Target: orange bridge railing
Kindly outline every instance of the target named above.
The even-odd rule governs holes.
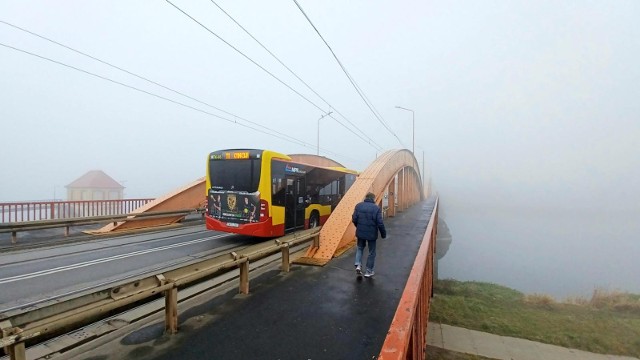
[[[72,201],[44,201],[22,202],[12,202],[0,203],[0,223],[13,223],[30,221],[51,220],[60,220],[74,218],[127,214],[155,199],[121,199],[119,200],[94,200]]]
[[[436,200],[434,209],[403,293],[378,359],[382,360],[425,359],[427,327],[429,315],[430,300],[432,296],[433,276],[433,265],[438,214],[438,200]]]

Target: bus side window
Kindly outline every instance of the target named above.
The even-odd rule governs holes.
[[[330,202],[331,194],[331,183],[329,183],[329,184],[323,187],[319,192],[320,202],[322,205],[326,205]]]
[[[293,186],[294,184],[293,179],[289,178],[287,180],[286,178],[286,183],[287,195],[291,195],[292,196],[294,194],[294,190]]]
[[[272,201],[273,205],[281,206],[285,206],[285,193],[286,189],[284,179],[280,178],[273,178],[272,183]]]
[[[348,174],[344,177],[346,178],[346,182],[345,191],[349,189],[352,186],[356,179],[356,176],[352,174]]]
[[[307,199],[309,203],[319,203],[319,198],[318,194],[319,188],[318,186],[313,186],[307,185],[306,189]]]
[[[332,207],[336,205],[338,205],[337,204],[341,197],[339,191],[340,184],[339,180],[334,180],[332,183],[332,192],[333,198],[332,196],[331,203]]]

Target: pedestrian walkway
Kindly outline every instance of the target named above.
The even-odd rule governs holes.
[[[516,338],[491,334],[459,327],[429,322],[427,341],[428,345],[453,351],[487,357],[492,359],[519,360],[639,360],[634,357],[598,354]]]
[[[250,295],[237,294],[237,289],[188,309],[180,309],[178,333],[172,336],[163,335],[164,326],[162,322],[147,325],[103,346],[96,347],[74,359],[81,360],[154,360],[247,359],[301,359],[360,360],[377,358],[384,342],[435,204],[435,198],[429,198],[385,221],[388,235],[386,239],[379,239],[377,245],[376,274],[373,278],[356,277],[354,265],[355,252],[353,248],[323,267],[294,265],[290,274],[274,269],[251,279]]]

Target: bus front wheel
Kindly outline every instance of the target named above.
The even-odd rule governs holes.
[[[319,217],[317,212],[313,212],[310,217],[309,220],[309,227],[310,229],[319,226]]]

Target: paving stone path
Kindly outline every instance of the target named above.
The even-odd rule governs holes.
[[[514,360],[639,360],[634,357],[600,354],[535,342],[528,340],[498,335],[442,324],[429,322],[428,327],[428,336],[427,341],[428,345],[446,349],[457,352],[471,354],[495,359]]]

